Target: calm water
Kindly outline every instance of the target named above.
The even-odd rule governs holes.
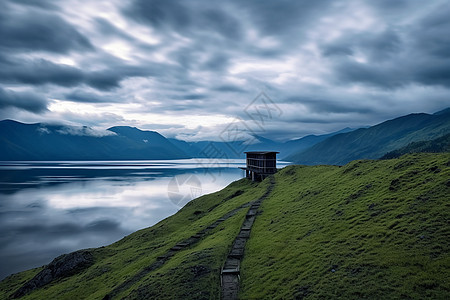
[[[174,213],[190,200],[198,196],[219,190],[233,181],[243,177],[243,173],[238,167],[244,165],[244,160],[224,160],[219,163],[215,160],[201,159],[154,161],[48,162],[0,162],[0,280],[10,274],[49,263],[56,256],[79,249],[107,245],[139,229],[151,226]]]

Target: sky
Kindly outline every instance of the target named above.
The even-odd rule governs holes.
[[[354,128],[373,125],[405,114],[421,112],[431,113],[450,107],[450,1],[446,0],[366,0],[313,0],[272,1],[256,0],[241,1],[101,0],[92,1],[70,0],[0,0],[0,119],[12,119],[27,123],[41,122],[88,126],[100,131],[116,125],[124,125],[157,131],[166,136],[190,141],[215,140],[232,124],[238,123],[252,133],[280,141],[301,137],[310,134],[323,134],[349,127]],[[255,111],[270,117],[261,122],[250,111]],[[261,104],[269,104],[270,109],[260,110]]]

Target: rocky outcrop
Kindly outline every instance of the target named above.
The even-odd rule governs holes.
[[[73,275],[85,269],[94,263],[94,258],[92,254],[89,250],[81,250],[71,253],[62,255],[56,258],[40,272],[15,292],[12,296],[12,298],[18,298],[23,296],[36,289],[46,285],[56,280]]]

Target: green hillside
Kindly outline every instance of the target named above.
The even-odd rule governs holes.
[[[403,155],[413,153],[425,152],[428,153],[433,153],[450,152],[450,133],[443,136],[429,141],[423,141],[413,142],[402,148],[389,152],[382,157],[382,159],[387,159],[398,158]]]
[[[354,161],[344,166],[288,166],[259,184],[244,179],[234,182],[221,191],[195,199],[174,215],[149,228],[137,232],[109,246],[84,251],[89,260],[68,272],[64,273],[51,282],[26,294],[22,299],[102,299],[107,295],[113,299],[220,299],[220,270],[246,216],[250,203],[270,191],[262,203],[248,239],[241,265],[240,299],[327,299],[331,298],[352,299],[368,298],[385,299],[448,299],[450,295],[450,256],[449,233],[450,205],[448,197],[450,193],[450,153],[440,154],[414,154],[391,160],[369,161]],[[8,298],[43,268],[39,268],[10,276],[0,283],[0,299]],[[196,240],[189,245],[172,250],[175,245],[188,240]]]
[[[360,159],[375,159],[379,158],[385,154],[405,146],[412,142],[432,140],[444,136],[450,132],[450,112],[448,109],[434,114],[412,114],[389,120],[368,128],[363,128],[347,133],[335,135],[303,151],[297,152],[283,159],[285,160],[307,165],[330,164],[343,165],[353,160]]]

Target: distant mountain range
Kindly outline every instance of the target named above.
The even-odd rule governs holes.
[[[0,160],[129,160],[152,159],[166,159],[189,158],[186,153],[178,148],[157,132],[149,131],[142,131],[136,128],[128,127],[111,127],[102,136],[87,127],[74,127],[57,125],[37,124],[25,124],[9,120],[0,121]]]
[[[310,135],[303,138],[283,143],[276,142],[260,136],[254,136],[252,145],[247,145],[245,140],[231,143],[211,141],[188,142],[171,138],[167,138],[154,131],[144,131],[133,127],[123,126],[112,127],[103,132],[97,132],[86,126],[81,127],[60,125],[51,125],[42,123],[26,124],[11,120],[2,120],[0,124],[0,160],[130,160],[165,159],[200,158],[244,158],[243,151],[262,150],[280,151],[284,155],[307,148],[335,134],[351,131],[347,128],[341,131],[324,135]]]
[[[413,142],[426,141],[438,138],[450,133],[450,108],[444,110],[433,114],[418,113],[420,114],[411,114],[381,123],[371,127],[358,129],[351,132],[335,135],[324,140],[307,149],[288,156],[284,159],[300,164],[312,165],[323,164],[329,164],[342,165],[356,159],[374,159],[379,158],[387,153],[403,147]]]
[[[133,127],[123,126],[112,127],[103,132],[97,132],[86,126],[80,127],[39,123],[35,124],[25,124],[10,120],[0,121],[0,160],[132,160],[202,158],[244,158],[244,151],[264,150],[269,151],[280,151],[279,158],[296,163],[309,165],[322,164],[333,164],[340,165],[356,159],[375,159],[414,142],[430,141],[450,133],[450,108],[434,114],[412,114],[387,121],[371,127],[356,129],[346,128],[337,132],[321,135],[311,135],[285,142],[277,142],[254,134],[251,144],[241,141],[231,143],[211,141],[188,142],[172,138],[167,138],[154,131],[144,131]]]
[[[174,145],[183,150],[192,157],[229,158],[245,158],[243,151],[276,151],[280,152],[279,157],[285,157],[291,153],[300,151],[308,148],[334,135],[355,130],[350,128],[345,128],[345,129],[335,132],[323,135],[310,135],[297,139],[284,142],[277,142],[257,135],[253,135],[252,144],[245,144],[245,141],[240,141],[231,143],[207,141],[191,142],[187,142],[174,139],[169,139]]]

